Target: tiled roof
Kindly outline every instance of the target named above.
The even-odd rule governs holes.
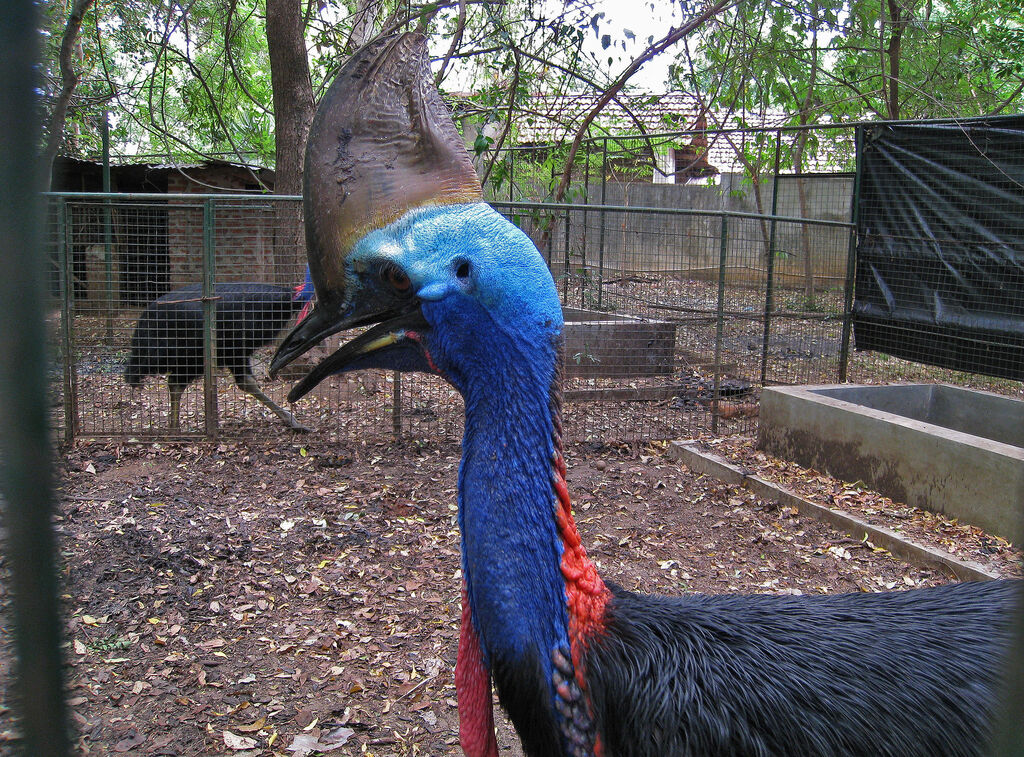
[[[705,110],[695,96],[680,91],[659,95],[623,96],[607,104],[591,126],[590,135],[659,135],[653,141],[667,148],[694,144],[694,139],[702,147],[704,138],[707,143],[707,162],[723,173],[743,172],[742,166],[737,157],[737,150],[754,137],[754,130],[781,126],[786,119],[782,113],[752,113],[732,111]],[[547,144],[570,141],[586,115],[596,105],[598,94],[580,95],[535,95],[523,109],[517,111],[513,135],[514,143],[519,146]],[[805,168],[807,172],[831,172],[837,170],[833,160],[822,157],[811,160]],[[783,166],[784,173],[790,167]]]

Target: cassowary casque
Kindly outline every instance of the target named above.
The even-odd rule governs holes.
[[[529,756],[842,755],[981,755],[986,747],[1016,587],[1007,581],[890,593],[805,597],[749,596],[642,597],[603,581],[585,552],[571,512],[562,454],[559,377],[562,313],[552,277],[532,242],[481,200],[480,187],[466,151],[432,84],[424,41],[414,34],[371,42],[344,67],[321,104],[308,141],[305,184],[309,262],[321,306],[283,342],[271,369],[279,368],[327,335],[351,326],[376,324],[318,365],[289,395],[296,400],[331,373],[369,368],[429,372],[446,378],[464,397],[466,421],[459,481],[459,521],[462,542],[463,608],[456,674],[461,744],[469,757],[497,756],[491,707],[492,682]]]

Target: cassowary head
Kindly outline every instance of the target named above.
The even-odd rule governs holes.
[[[521,370],[527,363],[554,364],[549,355],[520,354],[516,345],[551,345],[551,351],[562,324],[560,306],[550,273],[534,245],[525,235],[482,201],[479,183],[467,151],[432,83],[425,41],[418,35],[408,34],[375,42],[359,51],[343,69],[324,98],[311,127],[304,178],[309,263],[319,306],[282,344],[271,366],[274,372],[330,334],[354,326],[378,324],[319,364],[288,396],[295,401],[332,373],[371,367],[441,374],[466,395],[473,377],[483,378],[508,369],[510,360]]]

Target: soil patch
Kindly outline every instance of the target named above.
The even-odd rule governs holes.
[[[323,443],[281,435],[254,442],[215,444],[90,444],[76,447],[61,459],[60,506],[54,521],[60,541],[70,701],[79,753],[145,755],[460,755],[453,675],[460,611],[460,572],[455,489],[459,450],[454,443]],[[668,594],[711,592],[807,593],[881,590],[943,583],[947,576],[909,566],[885,552],[709,477],[698,476],[664,457],[664,448],[591,444],[567,449],[568,478],[582,538],[603,574],[630,589]],[[17,744],[10,699],[10,642],[5,629],[0,640],[0,752]],[[514,732],[501,721],[498,740],[503,754],[520,755]],[[942,532],[955,543],[964,534]]]

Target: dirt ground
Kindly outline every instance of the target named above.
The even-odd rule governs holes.
[[[459,755],[453,670],[458,634],[460,577],[455,487],[459,450],[456,443],[325,444],[273,430],[258,441],[215,444],[84,444],[61,457],[60,506],[55,522],[60,541],[70,701],[78,753],[89,755]],[[907,565],[883,550],[670,462],[661,447],[589,446],[567,449],[570,485],[581,535],[603,574],[628,588],[658,593],[713,592],[806,593],[900,589],[946,582],[949,576]],[[1011,572],[1018,554],[1003,542],[955,531],[935,537],[963,544],[959,554]],[[9,622],[0,637],[0,752],[11,751],[18,740],[11,712]],[[791,470],[792,479],[813,478],[817,493],[844,501],[859,493],[844,483]],[[914,520],[897,506],[873,500],[874,517],[892,526]],[[511,727],[500,723],[501,754],[520,755]],[[741,441],[730,447],[754,465],[757,453]],[[716,452],[729,456],[730,445],[717,445]]]

